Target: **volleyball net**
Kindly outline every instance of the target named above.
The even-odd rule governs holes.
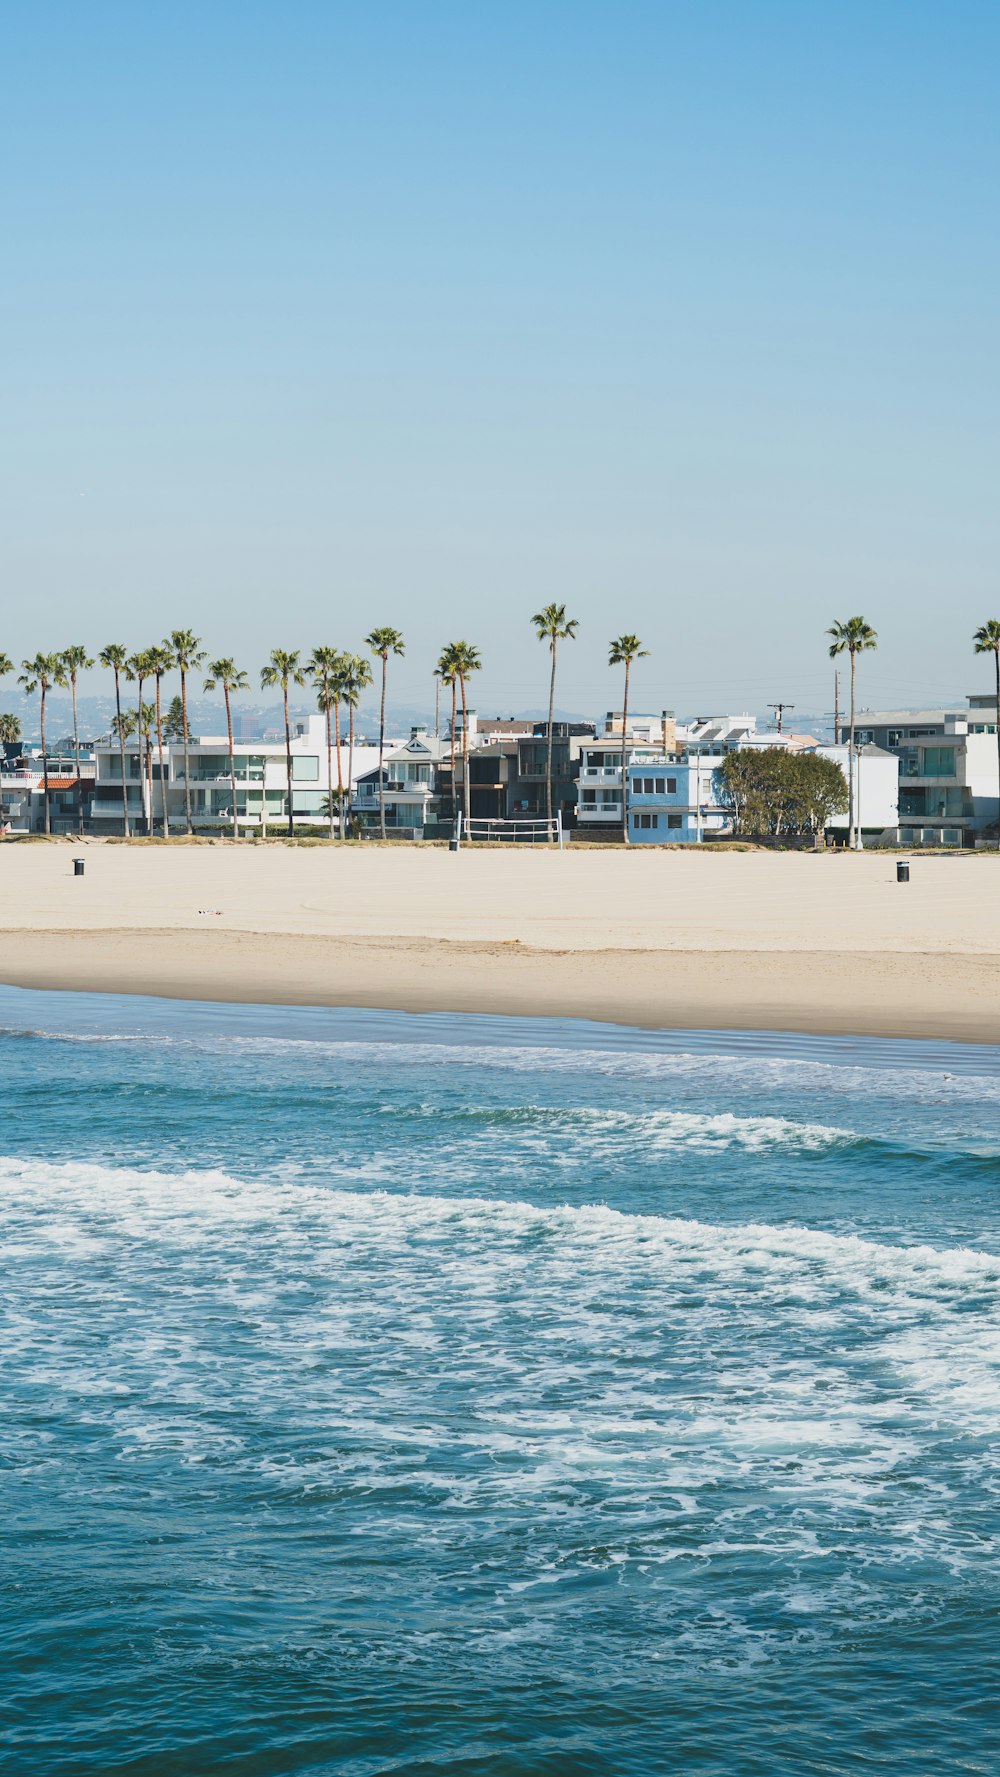
[[[503,844],[520,843],[553,845],[563,849],[563,831],[561,813],[551,819],[524,817],[505,819],[486,817],[468,817],[460,813],[457,818],[456,835],[458,843],[491,843]]]

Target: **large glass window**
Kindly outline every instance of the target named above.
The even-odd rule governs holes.
[[[922,751],[922,775],[929,777],[955,777],[955,747],[924,747]]]
[[[299,755],[292,755],[292,780],[318,781],[319,776],[319,756]]]

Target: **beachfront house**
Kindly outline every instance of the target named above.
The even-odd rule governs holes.
[[[968,847],[995,835],[1000,803],[996,741],[996,700],[994,695],[971,695],[964,710],[863,710],[856,716],[856,743],[890,752],[898,762],[899,840],[904,845]],[[840,742],[849,739],[849,724],[840,722]]]
[[[408,741],[396,744],[385,753],[380,781],[378,763],[359,778],[350,804],[355,825],[361,833],[376,834],[381,831],[381,806],[384,801],[386,831],[398,837],[421,838],[436,830],[449,811],[443,807],[441,767],[445,754],[450,754],[450,744],[430,735],[426,726],[414,726]]]
[[[839,765],[847,778],[849,748],[817,745],[812,737],[756,732],[756,725],[744,727],[744,719],[725,718],[698,725],[702,738],[675,755],[656,755],[638,748],[631,753],[628,769],[630,841],[642,844],[698,844],[731,832],[731,815],[719,799],[716,773],[730,751],[780,748],[788,752],[813,751]],[[896,768],[892,756],[871,745],[855,753],[854,761],[857,820],[863,843],[895,843],[898,815]],[[827,828],[834,835],[848,831],[847,813],[832,817]]]
[[[241,830],[255,833],[288,830],[288,771],[284,735],[278,739],[234,742],[237,818]],[[296,827],[319,832],[329,828],[328,804],[331,784],[337,794],[337,746],[327,755],[325,716],[317,713],[294,721],[291,741],[292,813]],[[189,748],[192,823],[196,831],[211,833],[232,830],[233,794],[227,736],[191,736]],[[125,749],[125,779],[130,827],[136,832],[162,830],[162,800],[159,751],[154,732],[148,760],[132,736]],[[96,777],[90,831],[115,834],[122,832],[123,817],[121,760],[117,740],[104,739],[95,747]],[[174,833],[185,830],[185,765],[183,744],[175,740],[163,745],[163,765],[169,826]],[[354,747],[354,780],[369,768],[378,750],[369,746]],[[348,777],[348,746],[341,742],[341,772],[346,786]]]

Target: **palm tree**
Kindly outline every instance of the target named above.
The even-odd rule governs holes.
[[[22,660],[22,672],[17,680],[28,696],[40,693],[40,722],[43,777],[44,833],[49,836],[51,830],[50,799],[46,739],[46,699],[49,689],[54,685],[65,685],[61,656],[54,653],[37,653],[33,659]]]
[[[189,732],[187,714],[187,673],[198,671],[203,666],[206,656],[200,640],[191,630],[178,629],[171,632],[165,644],[172,651],[174,663],[180,672],[185,795],[186,834],[191,835],[193,831],[191,811],[189,757]]]
[[[451,694],[450,760],[451,766],[451,815],[453,824],[457,818],[456,741],[458,675],[453,656],[454,644],[448,644],[443,651],[438,662],[436,674],[441,684],[450,688]]]
[[[0,743],[4,750],[5,756],[7,746],[14,746],[20,738],[21,732],[21,722],[17,715],[10,713],[0,713]],[[6,812],[0,807],[0,831],[5,830],[7,821]]]
[[[78,671],[92,669],[95,663],[88,655],[84,645],[72,645],[62,651],[60,657],[64,676],[67,680],[71,689],[78,824],[78,832],[82,837],[84,829],[77,702]]]
[[[152,759],[151,736],[156,717],[155,705],[150,703],[140,703],[136,712],[136,726],[140,739],[140,763],[144,760],[143,773],[144,795],[150,814],[147,824],[147,837],[152,835],[152,806],[153,802],[152,781]]]
[[[379,751],[379,779],[380,833],[383,841],[386,837],[383,767],[386,696],[387,662],[390,652],[401,657],[405,652],[405,645],[402,633],[389,626],[375,627],[365,639],[366,645],[382,662]]]
[[[130,836],[127,789],[125,744],[126,734],[122,726],[122,713],[120,687],[121,673],[127,670],[127,654],[124,646],[117,644],[107,644],[99,654],[99,665],[114,672],[116,712],[114,729],[118,736],[122,785],[123,819],[123,832],[125,839]]]
[[[306,668],[318,690],[318,708],[325,714],[328,770],[328,786],[327,809],[330,827],[330,837],[334,838],[336,830],[336,812],[333,799],[333,744],[331,714],[336,697],[335,692],[335,680],[338,667],[342,657],[338,650],[330,646],[319,646],[314,648],[306,664]],[[340,786],[339,755],[339,710],[338,706],[338,789]]]
[[[644,649],[638,635],[626,633],[612,640],[609,650],[609,666],[623,665],[625,670],[623,704],[621,769],[622,825],[623,842],[629,845],[628,822],[628,787],[627,740],[629,688],[631,667],[636,659],[648,657],[649,651]]]
[[[462,808],[464,820],[467,824],[469,816],[469,753],[467,680],[469,673],[481,669],[482,663],[479,653],[475,646],[464,641],[457,641],[446,652],[451,656],[452,668],[458,680],[463,716],[463,779]]]
[[[340,653],[331,676],[330,687],[333,704],[336,744],[338,797],[337,804],[338,830],[341,841],[345,836],[345,801],[343,779],[341,739],[341,705],[344,700],[346,691],[352,685],[352,656],[346,653]],[[368,663],[364,661],[364,665],[370,674]],[[346,801],[348,805],[350,799],[348,794]]]
[[[531,618],[538,640],[548,640],[551,655],[546,782],[547,819],[551,826],[553,818],[553,729],[557,642],[564,639],[574,639],[579,621],[567,619],[565,604],[550,603]]]
[[[292,777],[293,768],[291,750],[289,703],[289,686],[291,682],[304,687],[305,675],[299,664],[299,652],[276,649],[271,652],[269,664],[261,671],[260,680],[262,689],[281,685],[283,697],[288,796],[287,813],[288,837],[294,837],[294,827]]]
[[[826,633],[832,639],[828,652],[832,659],[847,651],[850,657],[850,729],[848,771],[849,809],[849,828],[848,843],[850,848],[855,848],[855,772],[856,658],[859,653],[876,649],[878,644],[877,634],[862,616],[855,616],[843,621],[836,620]]]
[[[164,760],[161,684],[163,674],[173,669],[176,663],[172,645],[166,642],[149,650],[155,684],[155,706],[160,788],[162,834],[165,839],[169,836],[168,794]]]
[[[349,712],[348,780],[347,789],[349,803],[353,793],[353,762],[355,738],[355,713],[362,693],[373,685],[373,676],[370,662],[363,656],[345,655],[343,670],[340,677],[341,697]]]
[[[998,762],[998,784],[1000,784],[1000,619],[990,619],[974,632],[974,651],[978,654],[993,653],[995,661],[996,707],[996,735]],[[1000,851],[1000,803],[998,805],[997,847]]]
[[[232,658],[224,657],[209,664],[209,676],[204,683],[204,690],[207,695],[221,685],[223,691],[226,710],[232,803],[233,839],[239,839],[236,777],[231,704],[231,695],[250,688],[246,673],[237,669]]]
[[[5,676],[14,670],[14,663],[6,653],[0,652],[0,676]]]
[[[143,823],[145,836],[150,837],[152,830],[152,816],[151,793],[147,797],[147,783],[151,781],[151,774],[147,770],[148,763],[144,755],[144,745],[148,746],[148,732],[144,730],[142,718],[142,689],[145,682],[154,673],[154,649],[148,648],[132,655],[126,663],[126,672],[129,679],[137,682],[137,717],[136,730],[139,740],[141,796],[143,808]]]

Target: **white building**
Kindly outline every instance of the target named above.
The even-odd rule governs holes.
[[[996,743],[996,695],[975,694],[967,698],[966,710],[927,709],[923,710],[860,711],[856,718],[856,743],[876,746],[892,753],[898,761],[900,842],[907,845],[970,846],[996,825],[1000,808],[1000,787]],[[841,721],[840,741],[848,739],[849,726]]]
[[[898,763],[896,756],[872,744],[856,746],[853,758],[848,745],[824,745],[816,749],[818,754],[838,765],[849,783],[853,777],[856,831],[860,832],[862,842],[893,844],[897,842],[899,821],[899,786]],[[849,810],[830,817],[826,829],[834,835],[847,833],[849,829]]]
[[[233,819],[233,776],[236,784],[237,820],[241,829],[258,833],[288,829],[288,774],[285,741],[234,741],[232,771],[227,736],[192,736],[188,745],[192,823],[199,832],[231,832]],[[339,783],[336,743],[328,756],[325,717],[318,713],[294,722],[290,749],[293,824],[320,832],[329,828],[328,799]],[[148,758],[141,753],[134,737],[126,744],[126,786],[130,827],[136,832],[162,830],[162,800],[159,753],[154,731]],[[123,823],[121,763],[118,742],[107,738],[96,746],[96,781],[90,830],[120,834]],[[164,745],[163,758],[169,830],[180,833],[185,827],[185,761],[183,744],[173,741]],[[352,783],[377,764],[378,748],[354,746]],[[349,750],[346,738],[341,740],[340,772],[345,788],[349,788]]]

